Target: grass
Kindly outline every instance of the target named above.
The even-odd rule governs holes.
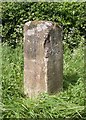
[[[64,76],[64,87],[63,91],[58,94],[54,95],[42,94],[41,93],[38,97],[30,99],[31,98],[26,98],[23,93],[23,66],[24,68],[23,59],[23,50],[22,46],[18,46],[17,48],[13,49],[7,45],[5,44],[3,44],[2,49],[2,80],[1,78],[2,84],[2,102],[3,106],[1,110],[2,110],[2,118],[38,118],[70,118],[74,120],[81,119],[85,120],[86,118],[84,108],[84,99],[85,95],[84,86],[84,77],[83,79],[84,72],[84,68],[83,70],[84,64],[84,56],[83,45],[82,41],[77,49],[76,49],[71,53],[66,44],[64,47],[64,72],[63,70]]]

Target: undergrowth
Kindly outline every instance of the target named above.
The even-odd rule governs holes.
[[[84,107],[84,99],[85,95],[84,86],[84,80],[83,76],[84,72],[83,66],[84,68],[84,59],[83,42],[81,42],[78,48],[74,49],[72,53],[68,48],[67,44],[64,45],[64,66],[63,74],[64,72],[63,83],[63,91],[58,94],[54,95],[48,95],[47,93],[41,94],[38,97],[30,99],[31,98],[26,98],[23,93],[23,66],[24,68],[23,59],[23,47],[21,46],[19,46],[14,49],[5,44],[2,45],[2,80],[1,78],[2,84],[2,101],[3,107],[1,107],[2,113],[2,118],[38,118],[70,118],[74,120],[81,119],[86,119]]]

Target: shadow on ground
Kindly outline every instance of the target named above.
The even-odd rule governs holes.
[[[79,78],[79,75],[77,73],[73,73],[73,74],[68,73],[68,74],[63,76],[63,86],[64,90],[66,90],[70,84],[75,85],[75,84]]]

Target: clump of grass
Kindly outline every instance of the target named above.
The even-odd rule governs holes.
[[[68,48],[66,44],[64,50],[64,90],[58,94],[54,95],[42,94],[35,98],[29,99],[31,98],[26,98],[23,94],[23,66],[23,50],[21,46],[18,47],[14,49],[5,44],[2,47],[2,60],[3,58],[2,65],[2,69],[3,67],[2,74],[2,85],[3,93],[2,98],[3,102],[2,115],[3,118],[45,118],[72,118],[73,120],[76,119],[82,119],[84,114],[85,117],[84,110],[84,91],[83,72],[83,68],[84,64],[83,59],[83,44],[81,43],[77,49],[76,48],[72,54]]]
[[[22,93],[22,89],[23,77],[23,64],[24,66],[23,61],[23,51],[22,47],[17,47],[16,49],[12,49],[12,48],[5,44],[2,46],[2,84],[3,88],[2,86],[3,91],[3,95],[2,95],[5,100],[8,99],[6,100],[11,100],[13,98],[20,97]]]

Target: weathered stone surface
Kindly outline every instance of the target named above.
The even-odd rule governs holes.
[[[62,83],[63,75],[63,58],[62,41],[62,31],[60,27],[54,23],[53,23],[49,21],[30,21],[26,23],[24,27],[24,91],[27,96],[32,97],[39,94],[40,93],[47,92],[51,94],[54,93],[56,93],[62,89],[62,87],[63,81]]]

